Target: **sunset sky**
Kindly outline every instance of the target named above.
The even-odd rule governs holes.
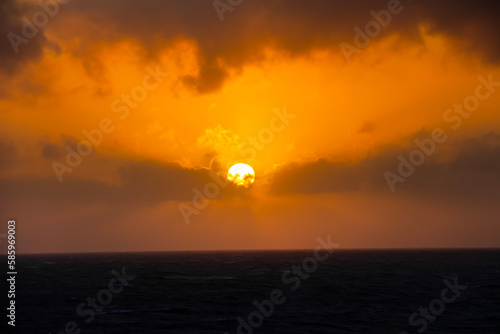
[[[17,220],[17,247],[24,253],[244,249],[299,249],[316,247],[316,238],[328,236],[342,248],[485,247],[500,247],[500,30],[498,1],[388,1],[252,0],[189,1],[89,0],[49,1],[7,0],[0,3],[0,232],[5,234],[8,218]],[[255,182],[248,188],[225,183],[227,170],[235,163],[246,163],[255,170]]]

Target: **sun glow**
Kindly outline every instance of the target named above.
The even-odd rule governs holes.
[[[254,171],[251,166],[243,163],[239,163],[232,166],[229,170],[227,175],[227,179],[235,184],[239,186],[249,187],[255,180],[255,175]]]

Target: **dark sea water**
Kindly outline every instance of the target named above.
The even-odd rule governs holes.
[[[16,294],[17,312],[16,333],[65,333],[65,326],[69,326],[69,333],[331,333],[419,333],[475,333],[479,334],[500,333],[500,250],[439,250],[369,251],[335,250],[327,260],[318,263],[308,262],[310,272],[308,278],[301,278],[288,271],[313,255],[313,251],[207,252],[133,253],[50,255],[26,255],[18,257]],[[127,276],[136,276],[125,285],[113,280],[115,293],[109,292],[108,282],[115,277],[112,271],[121,272],[123,267]],[[267,301],[263,316],[252,302],[270,300],[271,292],[277,289],[282,291],[279,305]],[[87,298],[96,298],[100,291],[101,301],[110,302],[97,312],[86,306]],[[428,313],[428,320],[418,314],[413,320],[418,323],[410,326],[409,317],[421,307],[429,309],[431,302],[436,315]],[[458,292],[459,296],[448,289],[444,295],[448,302],[442,302],[442,292],[447,286],[445,280],[453,284],[455,280],[462,288]],[[238,317],[254,324],[238,328]],[[88,312],[83,316],[77,314],[77,307],[84,302],[81,312]],[[6,327],[5,315],[2,315],[2,333]],[[96,312],[93,320],[88,314]]]

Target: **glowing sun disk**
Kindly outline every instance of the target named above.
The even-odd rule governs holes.
[[[229,170],[227,175],[227,179],[235,184],[239,186],[249,187],[253,183],[255,179],[255,175],[254,171],[251,166],[243,163],[239,163],[232,166]]]

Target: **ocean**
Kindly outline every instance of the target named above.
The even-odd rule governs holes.
[[[16,302],[16,333],[184,333],[247,333],[365,333],[387,334],[426,333],[450,333],[500,334],[500,250],[335,250],[330,254],[325,252],[318,261],[313,250],[294,251],[246,251],[79,254],[19,255],[17,261]],[[7,328],[4,314],[1,330]]]

